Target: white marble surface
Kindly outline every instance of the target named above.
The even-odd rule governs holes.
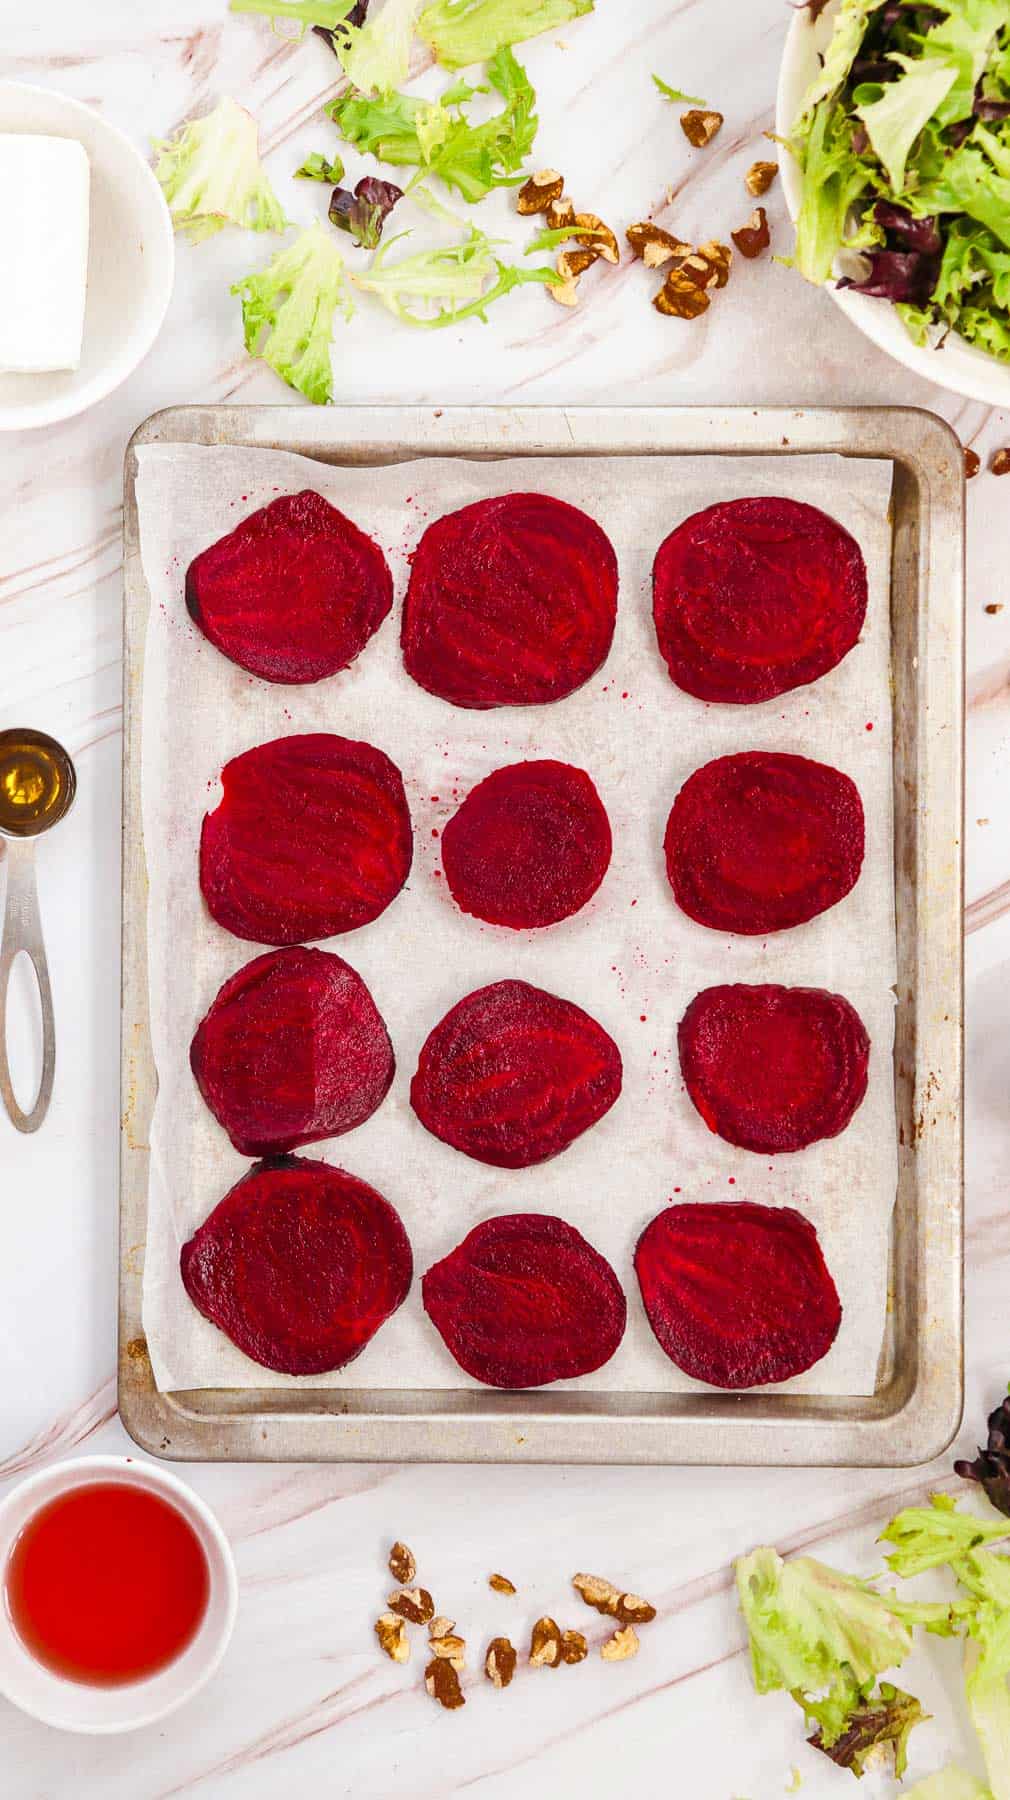
[[[233,1539],[243,1584],[234,1649],[212,1687],[181,1717],[124,1743],[65,1740],[0,1705],[0,1788],[12,1800],[147,1800],[187,1793],[247,1800],[284,1793],[425,1799],[472,1790],[498,1800],[539,1792],[603,1795],[633,1785],[690,1800],[778,1800],[796,1766],[814,1800],[849,1793],[851,1780],[805,1748],[789,1702],[752,1697],[730,1587],[732,1556],[764,1539],[873,1570],[875,1532],[901,1497],[925,1493],[931,1473],[260,1467],[190,1469]],[[80,802],[39,856],[62,1049],[53,1111],[39,1139],[20,1139],[0,1120],[0,1487],[53,1456],[130,1447],[113,1414],[118,1038],[121,457],[131,429],[152,410],[179,401],[286,399],[270,372],[246,360],[228,280],[260,258],[255,240],[225,237],[181,255],[174,305],[157,348],[125,388],[87,416],[58,429],[0,439],[0,723],[30,722],[62,737],[78,761]],[[1010,419],[921,384],[873,351],[823,298],[768,262],[744,268],[706,320],[686,327],[651,313],[640,268],[601,275],[591,304],[572,316],[552,310],[537,291],[518,294],[484,326],[424,338],[359,322],[336,352],[338,400],[908,403],[940,410],[984,457],[1010,439]],[[779,0],[598,0],[598,15],[528,49],[543,120],[537,159],[563,168],[578,198],[619,227],[676,193],[669,217],[684,235],[706,235],[743,215],[742,173],[764,146],[788,8]],[[1010,485],[982,476],[969,489],[968,1071],[967,1446],[1010,1373],[1004,1329],[1010,1236],[1004,1214],[1010,1048],[1003,987],[1010,969]],[[259,20],[227,17],[223,0],[49,2],[5,9],[0,73],[60,87],[100,108],[142,142],[226,90],[259,113],[276,185],[331,132],[314,118],[336,70],[321,44],[285,45]],[[442,1715],[406,1673],[374,1654],[369,1630],[383,1586],[383,1547],[397,1534],[414,1544],[436,1598],[475,1643],[498,1628],[523,1633],[541,1609],[572,1613],[565,1580],[575,1563],[631,1580],[661,1608],[636,1661],[550,1675],[524,1670],[505,1696],[478,1685],[463,1714]],[[953,1656],[939,1649],[908,1673],[936,1717],[914,1742],[914,1770],[924,1774],[963,1746]],[[648,80],[651,69],[722,107],[727,127],[708,154],[693,155]],[[497,1600],[483,1585],[489,1569],[504,1568],[522,1589],[516,1602]],[[768,209],[784,242],[779,194]],[[891,1788],[867,1779],[869,1800]]]

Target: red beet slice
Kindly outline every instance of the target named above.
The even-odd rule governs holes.
[[[411,1248],[398,1213],[377,1191],[341,1169],[295,1157],[282,1157],[255,1165],[224,1197],[181,1250],[181,1278],[195,1306],[251,1359],[281,1373],[308,1375],[339,1369],[354,1359],[406,1297],[412,1278]]]
[[[867,607],[867,570],[857,542],[834,520],[811,505],[768,496],[718,504],[693,515],[671,533],[659,549],[654,566],[654,617],[661,651],[673,681],[685,691],[707,701],[743,704],[760,702],[817,679],[838,664],[859,639]]]
[[[377,1109],[391,1086],[395,1064],[387,1029],[362,978],[340,958],[324,951],[298,947],[283,949],[260,956],[235,973],[222,986],[193,1039],[190,1056],[193,1072],[206,1104],[242,1154],[262,1157],[344,1133],[363,1123]]]
[[[400,892],[411,866],[413,845],[410,818],[400,772],[385,754],[369,744],[321,733],[281,737],[236,756],[222,770],[223,797],[215,811],[204,817],[200,851],[200,885],[209,910],[217,922],[240,938],[279,946],[353,931],[377,918]]]
[[[448,885],[460,909],[485,921],[515,929],[546,927],[576,914],[596,892],[609,866],[612,850],[610,822],[591,778],[583,771],[566,763],[547,760],[518,763],[495,771],[474,788],[442,832],[442,858]]]
[[[672,1205],[650,1222],[638,1242],[634,1262],[648,1319],[659,1343],[669,1358],[689,1376],[722,1388],[739,1389],[788,1380],[818,1363],[835,1341],[843,1312],[813,1224],[795,1210],[739,1202]]]
[[[309,490],[280,497],[243,520],[234,530],[199,554],[188,567],[185,590],[187,609],[202,632],[231,662],[274,683],[309,683],[332,675],[352,663],[391,609],[393,590],[392,577],[381,548],[319,494]]]
[[[857,882],[864,856],[864,815],[859,792],[851,779],[832,767],[798,756],[755,751],[726,756],[704,765],[689,778],[678,795],[669,818],[665,841],[667,871],[676,901],[684,912],[706,927],[754,936],[788,929],[809,920],[838,903]]]
[[[509,1389],[535,1387],[591,1373],[610,1360],[622,1340],[626,1323],[626,1299],[613,1268],[578,1231],[557,1216],[513,1214],[494,1218],[475,1227],[449,1255],[429,1269],[422,1280],[423,1306],[458,1364],[469,1374],[487,1385]]]
[[[710,1129],[725,1140],[750,1150],[771,1154],[796,1151],[844,1131],[866,1094],[870,1042],[861,1018],[846,998],[824,990],[770,985],[714,986],[699,993],[688,1007],[677,1029],[681,1068],[690,1098]]]
[[[401,638],[406,669],[420,687],[460,707],[482,709],[508,705],[531,705],[562,699],[585,683],[607,657],[615,628],[618,581],[616,556],[608,537],[589,516],[565,502],[544,495],[520,493],[479,501],[441,518],[426,530],[414,555],[403,615]]]
[[[505,980],[470,993],[447,1013],[425,1041],[411,1088],[411,1104],[422,1123],[435,1136],[477,1160],[499,1167],[523,1168],[558,1155],[609,1111],[622,1089],[622,1060],[617,1046],[602,1027],[576,1004],[517,980]]]

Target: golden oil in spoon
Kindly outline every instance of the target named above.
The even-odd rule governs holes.
[[[65,760],[50,750],[42,734],[7,732],[0,735],[0,829],[16,835],[33,834],[44,827],[52,815],[61,816],[65,801]]]

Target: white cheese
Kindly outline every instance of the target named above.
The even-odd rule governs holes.
[[[86,298],[90,199],[90,170],[86,149],[75,139],[29,134],[0,134],[0,214],[3,249],[0,264],[0,370],[27,373],[76,369],[80,363]]]

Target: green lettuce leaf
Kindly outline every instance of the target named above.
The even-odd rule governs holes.
[[[663,97],[673,103],[683,103],[695,106],[705,107],[707,103],[698,96],[691,96],[680,90],[669,85],[653,72],[652,80]]]
[[[852,126],[842,106],[826,98],[815,108],[804,143],[795,147],[805,175],[792,264],[808,280],[819,285],[830,279],[836,257],[845,240],[849,210],[869,184],[867,167],[852,150]]]
[[[826,1732],[823,1724],[810,1740],[812,1746],[822,1751],[840,1767],[850,1769],[858,1778],[868,1771],[869,1762],[884,1745],[891,1745],[894,1758],[894,1773],[900,1779],[907,1770],[908,1739],[913,1729],[928,1718],[917,1699],[885,1681],[876,1693],[860,1699],[851,1708],[837,1731]],[[816,1715],[816,1704],[806,1704],[806,1713]]]
[[[237,14],[257,14],[299,23],[303,26],[319,26],[332,31],[341,25],[354,6],[356,0],[229,0],[230,11]]]
[[[942,0],[947,6],[948,16],[927,31],[920,42],[923,60],[938,59],[956,69],[956,79],[936,112],[938,123],[944,127],[972,115],[975,89],[982,76],[997,35],[1010,21],[1007,0]]]
[[[964,307],[958,315],[957,328],[960,335],[979,349],[999,360],[1010,362],[1010,319],[1003,318],[978,307]]]
[[[233,99],[224,96],[210,114],[184,124],[171,139],[158,141],[154,146],[158,154],[154,172],[168,203],[173,225],[197,243],[231,224],[256,231],[283,231],[288,223],[259,160],[257,121]]]
[[[983,295],[991,304],[1005,311],[1010,307],[1010,250],[1004,248],[986,228],[968,219],[957,219],[951,226],[945,243],[940,272],[933,294],[934,303],[952,321],[962,306],[974,297]]]
[[[310,179],[333,185],[337,184],[343,180],[345,173],[345,167],[341,159],[337,157],[330,161],[322,153],[312,152],[295,172],[296,178]]]
[[[241,297],[246,350],[264,359],[285,381],[317,405],[332,400],[331,344],[334,318],[338,308],[349,318],[354,306],[347,291],[343,258],[326,228],[318,220],[278,253],[265,268],[247,275],[230,290]]]
[[[900,1576],[907,1577],[950,1564],[985,1545],[1010,1536],[1010,1524],[1005,1520],[990,1526],[976,1515],[959,1513],[954,1499],[942,1494],[934,1494],[929,1507],[905,1509],[889,1522],[879,1541],[897,1546],[886,1559],[889,1567]]]
[[[974,1777],[952,1766],[926,1779],[905,1793],[904,1800],[993,1800],[990,1790]]]
[[[871,102],[856,105],[855,112],[862,119],[875,152],[886,171],[895,195],[900,194],[905,184],[907,159],[924,126],[934,114],[958,78],[957,65],[930,59],[916,62],[896,54],[892,59],[906,71],[900,78],[875,90],[880,96]]]
[[[842,0],[820,70],[804,95],[798,114],[798,121],[808,117],[822,102],[835,94],[847,80],[858,53],[871,16],[885,0]]]
[[[949,212],[963,212],[988,228],[1002,245],[1010,247],[1010,178],[999,175],[979,144],[973,142],[972,138],[947,157],[942,169],[935,178],[924,182],[909,198],[910,208],[919,216]]]
[[[416,17],[421,0],[385,0],[381,10],[370,14],[362,26],[344,25],[334,37],[333,46],[346,76],[352,87],[365,94],[387,93],[399,87],[408,77]]]
[[[374,294],[400,321],[423,329],[439,329],[475,316],[486,322],[486,308],[518,286],[532,283],[551,284],[559,279],[552,268],[524,268],[506,264],[496,257],[491,239],[475,228],[458,244],[428,249],[391,261],[389,253],[400,239],[394,239],[378,251],[367,271],[350,276],[359,289]]]
[[[595,0],[434,0],[421,14],[417,27],[419,35],[430,47],[438,61],[448,68],[464,67],[489,58],[502,48],[531,38],[593,11]]]
[[[912,1647],[912,1629],[868,1583],[844,1575],[811,1558],[797,1557],[786,1563],[772,1548],[764,1547],[738,1560],[736,1570],[739,1601],[750,1636],[751,1662],[755,1685],[760,1694],[780,1689],[814,1694],[831,1688],[841,1671],[855,1684],[849,1696],[882,1673],[901,1665]]]

